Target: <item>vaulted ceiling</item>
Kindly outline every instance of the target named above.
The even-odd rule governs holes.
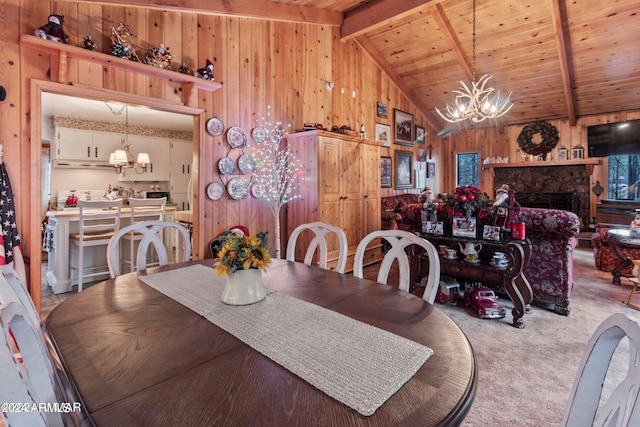
[[[499,120],[502,125],[520,124],[542,119],[567,119],[573,125],[579,117],[640,109],[640,0],[476,0],[476,68],[478,77],[484,74],[492,75],[491,85],[505,94],[512,93],[513,108]],[[454,101],[452,91],[459,87],[459,81],[470,82],[473,76],[472,23],[473,0],[244,0],[209,1],[197,0],[161,1],[137,0],[136,6],[169,9],[177,9],[219,14],[340,26],[343,40],[356,40],[406,94],[433,127],[440,131],[449,125],[434,110]],[[129,4],[130,0],[113,0],[108,3]]]

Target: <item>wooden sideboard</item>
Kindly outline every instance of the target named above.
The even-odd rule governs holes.
[[[496,241],[473,239],[459,237],[422,234],[421,236],[429,241],[437,247],[443,245],[457,250],[458,256],[453,260],[440,255],[440,268],[441,274],[484,283],[498,291],[506,293],[515,305],[512,311],[513,319],[513,327],[524,328],[523,315],[530,310],[530,305],[533,299],[533,293],[526,277],[523,272],[531,257],[531,245],[529,241],[516,240],[502,241]],[[471,263],[464,260],[464,256],[460,252],[459,244],[463,246],[469,242],[482,245],[479,255],[479,263]],[[491,257],[495,251],[504,252],[508,262],[507,267],[497,267],[490,264]]]

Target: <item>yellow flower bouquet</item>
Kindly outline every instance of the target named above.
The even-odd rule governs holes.
[[[219,259],[214,263],[215,271],[219,276],[226,276],[239,270],[244,270],[255,269],[265,271],[271,260],[267,245],[268,233],[259,231],[256,235],[243,237],[231,232],[229,232],[218,238],[217,244],[219,248],[217,255]]]

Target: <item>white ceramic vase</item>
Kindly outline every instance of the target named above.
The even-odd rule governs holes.
[[[261,271],[257,269],[249,269],[247,270],[238,270],[233,273],[229,273],[226,278],[226,284],[221,299],[223,303],[231,305],[246,305],[255,303],[263,300],[266,296],[266,290],[263,281]]]

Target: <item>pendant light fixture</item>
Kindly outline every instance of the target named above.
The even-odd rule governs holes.
[[[114,166],[115,172],[118,174],[123,173],[125,168],[132,168],[136,173],[141,174],[147,172],[147,165],[150,164],[150,158],[148,153],[144,152],[139,153],[137,157],[132,154],[130,150],[131,145],[129,141],[128,105],[124,105],[125,115],[125,135],[122,141],[122,148],[111,153],[109,163]],[[121,114],[122,110],[117,113],[107,104],[107,105],[113,114]]]
[[[473,40],[472,50],[473,54],[472,65],[473,80],[470,86],[459,80],[460,88],[452,91],[456,96],[452,105],[447,104],[443,113],[436,107],[437,113],[446,121],[452,123],[457,123],[468,120],[474,123],[478,123],[488,119],[495,119],[501,117],[511,109],[513,105],[510,101],[511,91],[507,97],[502,97],[499,91],[497,91],[492,87],[488,86],[488,81],[493,77],[486,74],[476,80],[476,0],[473,0]]]

